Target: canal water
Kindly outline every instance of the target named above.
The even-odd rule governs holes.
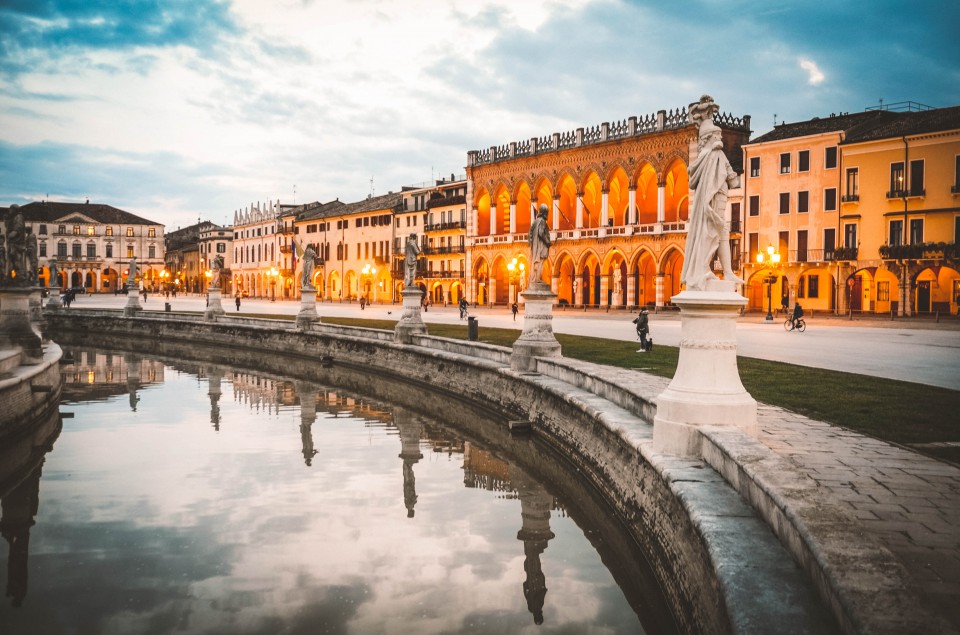
[[[550,458],[534,441],[498,441],[414,411],[331,386],[224,366],[78,348],[65,350],[71,363],[63,365],[62,429],[41,467],[3,499],[4,543],[0,543],[0,572],[6,575],[6,601],[0,605],[0,632],[7,634],[84,633],[671,633],[674,623],[640,556],[620,542],[614,521],[600,517],[573,473],[535,468]],[[475,430],[497,426],[477,420]]]

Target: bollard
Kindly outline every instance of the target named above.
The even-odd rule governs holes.
[[[477,318],[472,316],[468,318],[468,337],[469,341],[478,341],[479,337],[478,332],[478,322]]]
[[[165,302],[165,309],[164,307],[165,312],[171,312],[171,305],[169,302]]]

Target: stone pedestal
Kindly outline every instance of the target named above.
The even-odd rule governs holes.
[[[31,316],[30,299],[34,289],[28,288],[10,288],[0,289],[0,350],[21,350],[21,364],[36,364],[41,362],[43,356],[41,335],[31,323]]]
[[[657,413],[654,420],[654,450],[682,456],[700,456],[700,426],[709,425],[737,426],[750,436],[756,436],[757,420],[757,403],[742,386],[737,366],[736,321],[741,308],[748,300],[734,291],[734,283],[717,280],[709,282],[705,291],[684,291],[671,299],[681,309],[681,335],[679,358],[675,376],[667,388],[657,399]]]
[[[142,310],[139,300],[139,289],[135,284],[131,285],[129,283],[126,287],[127,293],[127,301],[123,311],[124,316],[131,316],[135,315]]]
[[[558,357],[561,353],[561,346],[554,336],[552,329],[552,307],[557,295],[551,291],[547,285],[535,282],[530,288],[520,294],[524,300],[524,314],[523,331],[512,347],[511,366],[513,370],[532,372],[536,371],[536,357]]]
[[[224,315],[225,311],[222,306],[221,299],[221,290],[218,288],[209,288],[208,290],[207,305],[204,314],[205,319],[209,320],[216,319],[216,317]]]
[[[316,309],[316,288],[311,285],[301,288],[301,306],[296,318],[296,321],[299,328],[308,328],[312,323],[320,319]]]
[[[421,307],[422,291],[417,287],[405,288],[401,291],[403,311],[395,329],[395,339],[404,344],[411,344],[413,335],[426,334],[427,330],[421,316]]]
[[[49,310],[56,311],[62,309],[63,305],[59,287],[50,287],[48,289],[49,295],[45,304],[45,308]]]

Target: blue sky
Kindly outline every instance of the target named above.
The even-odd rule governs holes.
[[[907,99],[937,107],[960,105],[960,4],[940,1],[836,0],[763,2],[700,0],[677,3],[618,0],[0,0],[0,205],[41,200],[89,200],[113,205],[175,228],[201,219],[231,223],[234,211],[258,201],[356,200],[463,171],[467,151],[684,106],[709,92],[726,112],[751,115],[755,137],[770,129],[775,121],[795,121]]]

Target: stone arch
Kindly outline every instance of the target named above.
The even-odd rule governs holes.
[[[496,188],[491,201],[490,212],[493,216],[492,224],[493,228],[492,233],[496,235],[509,233],[510,229],[510,211],[511,199],[510,192],[505,185],[501,183]]]
[[[678,294],[681,290],[681,285],[680,276],[684,259],[682,251],[677,246],[670,246],[665,251],[661,258],[659,266],[659,272],[662,277],[662,302],[666,304],[670,303],[673,296]]]
[[[833,310],[836,285],[834,274],[828,267],[810,266],[801,270],[796,281],[794,299],[800,302],[805,309],[826,311]],[[888,270],[883,270],[887,276],[893,279],[892,289],[896,289],[896,276]],[[890,311],[889,300],[883,311]]]
[[[509,274],[507,268],[507,259],[501,254],[497,254],[492,261],[490,269],[490,281],[491,285],[490,294],[490,304],[507,304],[510,296]]]
[[[644,161],[638,167],[635,173],[636,188],[634,196],[637,212],[638,224],[647,225],[656,223],[658,219],[659,179],[656,171],[651,163]]]
[[[630,282],[633,292],[634,304],[638,306],[656,306],[657,261],[655,256],[649,248],[641,248],[634,256],[630,269]]]
[[[330,290],[330,297],[331,301],[336,300],[343,300],[343,287],[340,272],[335,270],[330,272],[328,279],[328,286]]]
[[[488,191],[485,187],[480,187],[475,194],[475,199],[474,206],[476,210],[476,218],[477,222],[476,231],[477,236],[490,236],[490,221],[492,198]]]
[[[601,298],[601,264],[599,256],[591,249],[587,249],[581,256],[577,269],[578,278],[580,283],[579,288],[582,299],[581,303],[585,306],[600,306]]]
[[[583,211],[583,228],[596,228],[602,226],[602,201],[603,183],[596,171],[589,170],[581,182],[581,192],[580,199],[582,203]]]
[[[669,223],[679,222],[688,218],[688,202],[689,186],[687,169],[686,165],[679,157],[675,157],[667,166],[661,179],[664,187],[664,222]]]
[[[548,218],[549,227],[556,227],[560,230],[570,230],[575,228],[576,218],[577,199],[579,194],[577,188],[576,181],[572,175],[565,172],[558,179],[556,192],[559,196],[558,210],[552,210]],[[555,220],[552,215],[558,212],[559,218]]]
[[[516,233],[528,233],[531,225],[532,217],[531,204],[533,199],[531,190],[529,184],[523,180],[519,180],[513,191],[513,196],[515,203],[515,229]]]
[[[621,166],[616,165],[609,172],[606,182],[606,186],[608,193],[608,217],[613,220],[614,226],[628,225],[629,198],[630,192],[629,178],[626,171]]]
[[[603,302],[608,306],[627,307],[628,278],[627,273],[627,262],[625,254],[617,248],[613,248],[606,253],[603,262],[602,270],[603,280],[606,284],[606,293]]]
[[[490,291],[490,268],[486,258],[481,256],[474,262],[472,276],[475,283],[476,293],[474,300],[475,304],[480,305],[484,305],[489,303]]]
[[[580,300],[576,297],[575,290],[579,286],[575,284],[576,274],[576,268],[574,260],[571,254],[567,250],[563,250],[555,256],[554,278],[556,279],[556,292],[558,296],[558,303],[571,305],[578,304]]]

